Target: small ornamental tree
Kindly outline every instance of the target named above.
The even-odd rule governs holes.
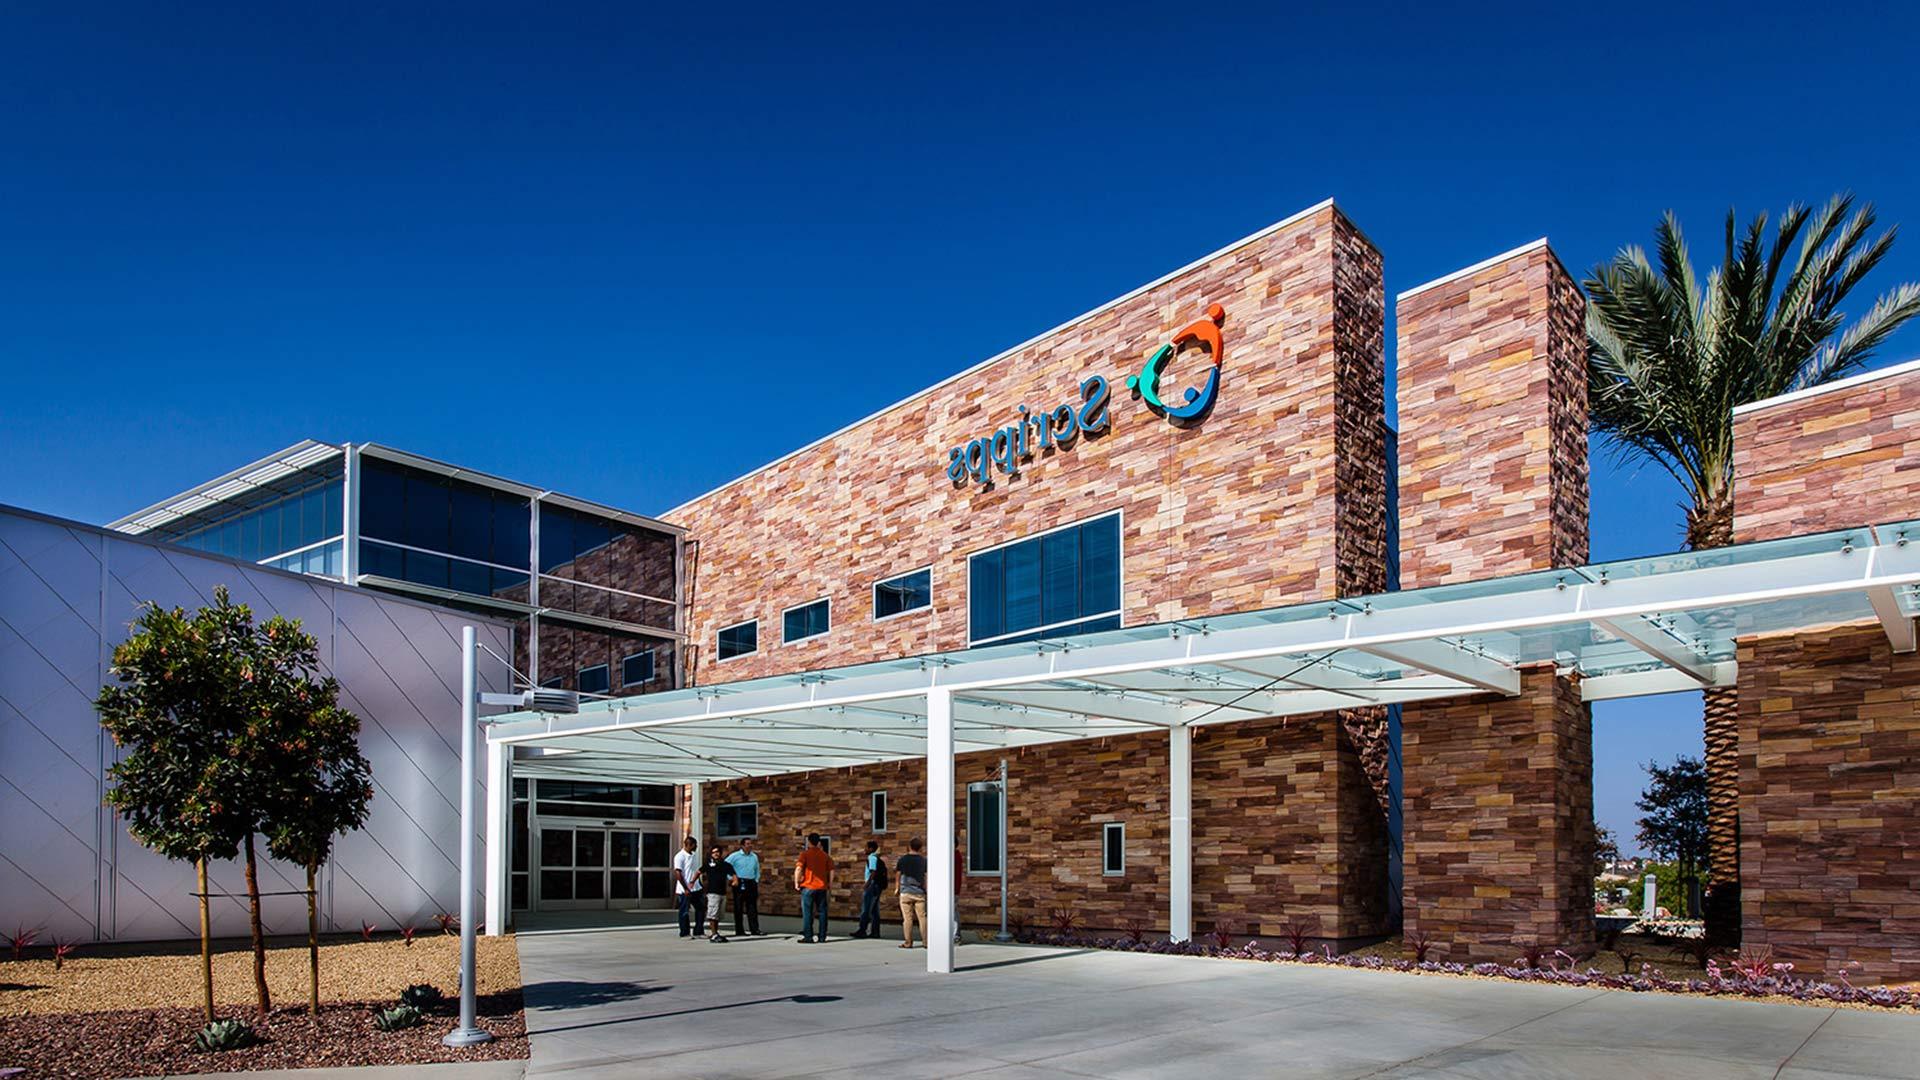
[[[267,846],[272,857],[304,866],[306,872],[310,982],[309,1007],[313,1015],[319,1012],[319,965],[316,885],[317,869],[330,855],[335,835],[360,828],[366,820],[373,791],[370,765],[358,749],[359,718],[335,705],[339,687],[330,676],[311,683],[304,712],[289,709],[274,740],[286,760],[283,771],[290,781],[268,810]]]
[[[170,859],[196,864],[200,913],[203,1004],[207,1020],[214,1020],[207,862],[234,857],[252,825],[248,810],[237,798],[237,765],[230,750],[250,705],[242,668],[246,651],[240,644],[253,634],[250,612],[229,602],[225,588],[216,591],[216,603],[188,617],[182,609],[147,604],[132,625],[133,634],[114,650],[112,670],[120,684],[104,686],[96,703],[103,724],[122,754],[109,771],[115,785],[105,795],[137,842]]]

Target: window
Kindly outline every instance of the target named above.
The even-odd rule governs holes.
[[[876,834],[888,832],[887,819],[887,792],[883,791],[872,792],[871,801],[871,831]]]
[[[1103,825],[1103,876],[1122,876],[1125,872],[1125,831],[1123,823],[1111,822]]]
[[[722,661],[754,653],[757,649],[757,620],[750,621],[721,629],[717,636],[717,658]]]
[[[874,584],[874,620],[884,619],[931,606],[931,573],[930,569],[922,569]]]
[[[1115,513],[973,555],[969,561],[970,644],[1022,641],[1117,628],[1121,625],[1121,571],[1120,516]]]
[[[757,803],[742,803],[719,806],[717,810],[717,833],[720,838],[737,838],[757,836]]]
[[[823,598],[813,602],[789,609],[783,614],[783,642],[790,643],[825,634],[829,628],[829,599]]]
[[[674,815],[674,789],[671,785],[651,784],[637,785],[599,782],[544,779],[539,782],[535,794],[537,816],[563,816],[608,819],[671,821]]]
[[[1004,823],[1004,802],[998,782],[981,782],[968,785],[967,792],[967,874],[975,876],[996,876],[1000,873],[1001,839]]]
[[[652,649],[624,657],[621,662],[623,688],[646,683],[652,681],[655,676],[655,655]]]
[[[578,692],[590,694],[605,694],[609,689],[610,670],[608,664],[599,664],[579,670],[577,678]]]

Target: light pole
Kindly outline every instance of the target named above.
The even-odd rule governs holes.
[[[473,875],[477,852],[474,817],[477,759],[476,746],[479,724],[477,709],[480,704],[539,709],[546,712],[569,713],[577,711],[577,696],[570,692],[530,690],[525,694],[479,693],[477,679],[477,643],[475,626],[465,625],[462,629],[460,809],[460,891],[459,918],[461,938],[458,978],[460,997],[460,1024],[441,1040],[449,1047],[462,1047],[488,1043],[494,1036],[477,1024],[476,931]]]
[[[475,976],[476,936],[474,913],[473,867],[477,849],[474,830],[475,748],[478,725],[477,651],[475,626],[467,625],[462,628],[460,817],[460,918],[461,938],[459,970],[460,1024],[441,1040],[447,1046],[464,1047],[492,1041],[492,1034],[477,1025]]]

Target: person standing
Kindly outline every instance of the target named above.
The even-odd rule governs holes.
[[[833,868],[831,857],[823,847],[819,834],[809,834],[794,870],[794,887],[800,892],[802,927],[800,943],[824,942],[827,938],[828,900]],[[815,934],[816,920],[818,928],[817,938]]]
[[[699,902],[700,862],[696,854],[698,843],[694,837],[688,836],[683,839],[682,849],[673,859],[673,884],[681,939],[691,937],[693,928],[697,928],[704,911],[704,904]]]
[[[731,866],[719,853],[718,847],[709,845],[707,859],[702,868],[702,884],[706,899],[706,918],[709,929],[707,941],[721,943],[727,940],[720,933],[720,922],[725,900],[731,886],[736,879]]]
[[[760,857],[754,849],[754,840],[748,838],[742,840],[739,849],[727,857],[735,879],[734,894],[734,921],[736,936],[761,936],[758,907],[758,895],[760,872]]]
[[[858,927],[851,937],[856,938],[881,937],[880,900],[888,885],[888,866],[878,852],[878,842],[870,839],[866,845],[866,858],[864,872],[864,882]]]
[[[899,859],[896,867],[898,899],[903,921],[903,940],[899,948],[909,949],[913,947],[915,922],[917,918],[922,941],[927,941],[927,896],[926,887],[927,865],[925,857],[921,854],[923,845],[919,838],[912,838],[909,843],[910,852]]]

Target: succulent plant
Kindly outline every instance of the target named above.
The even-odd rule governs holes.
[[[248,1023],[239,1019],[225,1019],[211,1022],[204,1026],[196,1036],[194,1042],[197,1049],[204,1052],[220,1052],[241,1049],[257,1042],[257,1035]]]
[[[376,1011],[374,1015],[374,1022],[378,1030],[385,1032],[397,1031],[418,1026],[423,1023],[423,1015],[420,1009],[408,1004],[402,1004],[392,1008]]]
[[[436,986],[429,984],[413,984],[404,989],[399,997],[400,1004],[413,1007],[424,1012],[441,1004],[445,999],[443,992]]]

